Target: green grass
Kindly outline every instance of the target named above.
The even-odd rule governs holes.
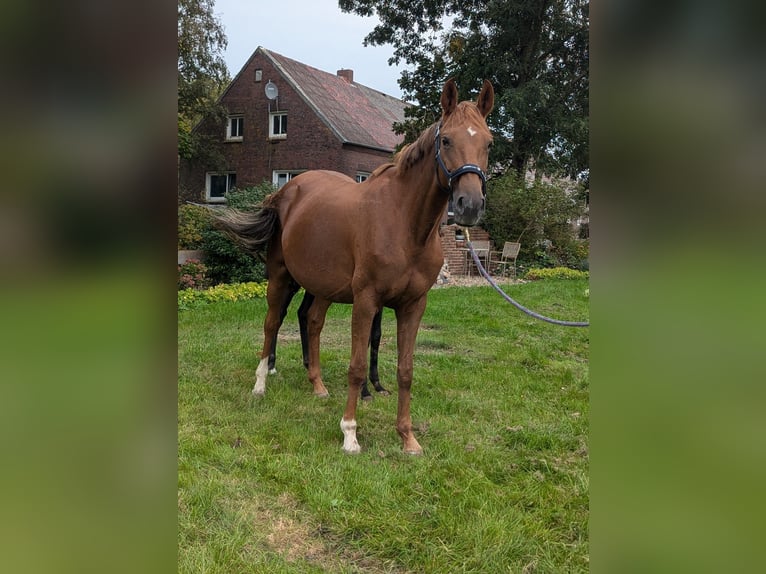
[[[344,455],[339,422],[345,405],[351,306],[331,306],[322,337],[321,368],[331,398],[315,399],[302,366],[294,304],[281,331],[276,374],[268,377],[266,396],[256,400],[250,395],[261,346],[265,300],[213,304],[179,314],[178,508],[179,512],[179,572],[426,572],[588,572],[588,329],[553,326],[523,315],[487,287],[433,289],[416,347],[412,413],[417,437],[425,452],[421,458],[404,455],[394,427],[396,408],[396,362],[395,319],[390,309],[384,313],[380,365],[382,383],[395,393],[360,405],[357,416],[361,455]],[[547,280],[507,287],[508,294],[546,316],[583,321],[588,315],[587,282]]]

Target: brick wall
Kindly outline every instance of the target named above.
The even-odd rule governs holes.
[[[441,241],[445,259],[447,261],[450,273],[454,275],[462,275],[467,274],[466,251],[467,248],[464,240],[460,240],[455,237],[458,226],[454,225],[443,225],[440,229]],[[468,228],[472,241],[479,240],[490,240],[488,232],[482,228],[478,227]]]

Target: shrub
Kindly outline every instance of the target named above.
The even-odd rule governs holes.
[[[203,263],[195,259],[191,259],[183,263],[178,265],[178,289],[203,289],[209,286],[209,280],[207,276],[208,267]]]
[[[589,272],[572,269],[565,267],[553,267],[551,268],[537,268],[531,269],[524,275],[524,279],[530,280],[551,279],[589,279]]]
[[[545,267],[566,266],[576,268],[588,267],[577,253],[577,234],[570,222],[584,212],[586,206],[575,184],[561,181],[553,183],[538,181],[522,181],[513,171],[488,181],[487,208],[483,225],[497,245],[501,245],[506,241],[519,241],[521,248],[518,259],[520,264]]]
[[[257,298],[262,298],[266,296],[267,286],[267,282],[247,282],[245,283],[223,284],[212,287],[205,290],[187,289],[180,290],[178,293],[178,310],[187,310],[218,301],[239,301]]]
[[[253,255],[245,252],[222,232],[208,224],[202,234],[202,243],[206,256],[206,260],[209,270],[209,276],[214,283],[235,283],[258,282],[265,280],[265,265],[260,259]],[[232,190],[226,194],[228,207],[249,211],[255,210],[267,195],[276,189],[270,182],[265,182],[257,186]]]
[[[203,249],[203,233],[210,225],[210,214],[207,208],[198,205],[186,204],[178,207],[178,249],[185,249],[192,250]]]

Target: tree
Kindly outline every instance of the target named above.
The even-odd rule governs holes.
[[[583,243],[575,240],[572,222],[584,212],[584,202],[576,189],[569,189],[564,181],[550,182],[543,181],[525,182],[511,169],[506,175],[494,178],[488,183],[487,208],[483,225],[497,244],[501,245],[506,241],[521,242],[520,259],[538,265],[563,265],[579,268],[586,264],[587,252],[583,252]]]
[[[399,82],[406,99],[420,104],[407,111],[405,122],[395,127],[409,142],[423,129],[438,119],[440,88],[446,78],[454,76],[461,91],[461,99],[472,97],[471,90],[479,87],[483,79],[489,79],[495,87],[495,110],[487,120],[496,137],[490,161],[523,175],[531,166],[539,173],[578,177],[587,172],[589,159],[588,96],[589,0],[339,0],[340,9],[364,16],[377,15],[381,22],[365,37],[365,45],[391,44],[395,48],[390,64],[404,61],[414,68],[403,72]]]
[[[214,0],[178,0],[178,137],[179,157],[186,159],[208,155],[210,150],[207,140],[192,129],[203,118],[210,118],[214,121],[221,121],[225,119],[226,112],[218,103],[218,97],[229,81],[229,73],[220,52],[228,45],[222,25],[213,13]]]

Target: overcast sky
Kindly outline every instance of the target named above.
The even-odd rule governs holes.
[[[404,65],[396,67],[388,65],[387,61],[393,53],[393,46],[363,47],[363,39],[378,22],[377,17],[365,18],[341,12],[337,0],[273,0],[268,2],[248,0],[215,0],[214,12],[224,27],[228,42],[224,57],[232,78],[238,73],[259,45],[284,56],[333,74],[341,68],[354,69],[354,81],[401,99],[402,94],[397,82]]]

